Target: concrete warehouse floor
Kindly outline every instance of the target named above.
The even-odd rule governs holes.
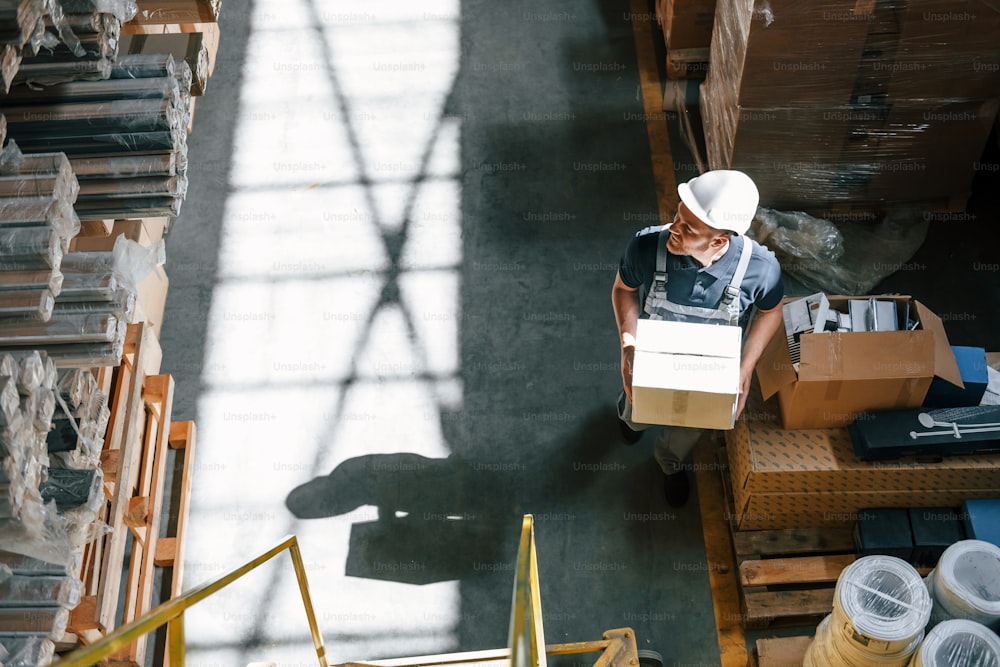
[[[190,135],[188,198],[167,239],[167,272],[171,282],[162,336],[163,370],[176,379],[175,419],[196,419],[199,433],[184,582],[192,588],[292,533],[299,537],[331,662],[504,646],[521,515],[535,514],[546,638],[551,643],[597,639],[605,629],[632,626],[641,647],[659,649],[668,665],[715,665],[719,657],[697,501],[678,511],[666,507],[650,440],[630,448],[619,444],[612,404],[619,388],[617,337],[609,297],[618,259],[633,231],[656,221],[656,200],[628,4],[609,0],[535,2],[250,0],[224,3],[219,60]],[[188,613],[188,665],[316,664],[290,564],[286,557]],[[913,265],[886,280],[883,287],[917,295],[945,317],[953,342],[997,347],[996,216],[973,221],[935,222]]]

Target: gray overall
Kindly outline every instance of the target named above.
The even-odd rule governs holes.
[[[752,241],[744,236],[740,258],[717,308],[697,307],[674,303],[667,298],[667,256],[666,243],[669,236],[669,224],[659,233],[655,272],[651,289],[644,299],[644,311],[648,319],[678,321],[739,326],[740,314],[740,290],[752,253]],[[682,471],[682,463],[688,456],[704,430],[678,426],[663,426],[657,437],[654,450],[654,456],[664,473],[668,475]],[[635,431],[647,429],[650,425],[631,421],[632,403],[622,391],[618,403],[619,417]]]

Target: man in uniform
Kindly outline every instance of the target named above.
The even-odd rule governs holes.
[[[755,366],[766,345],[782,322],[781,303],[784,291],[779,264],[771,251],[745,236],[758,207],[759,193],[750,176],[735,170],[712,170],[677,186],[680,203],[672,224],[644,228],[633,237],[621,260],[612,292],[612,303],[620,336],[623,391],[617,404],[622,437],[630,444],[637,442],[649,425],[632,422],[632,366],[634,358],[637,321],[642,318],[705,323],[741,327],[744,333],[736,417],[742,412]],[[657,435],[654,456],[664,473],[666,499],[672,507],[684,506],[690,492],[690,484],[683,465],[703,430],[665,425]]]

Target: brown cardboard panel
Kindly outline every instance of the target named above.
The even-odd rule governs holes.
[[[727,454],[734,495],[744,504],[751,496],[787,493],[843,493],[875,490],[896,491],[950,490],[1000,488],[1000,453],[945,457],[936,461],[921,461],[911,458],[888,461],[861,461],[855,458],[847,428],[806,429],[790,430],[782,428],[774,410],[774,400],[764,402],[755,386],[748,397],[746,410],[734,430],[726,434]]]
[[[889,331],[885,332],[866,332],[805,334],[800,338],[801,360],[799,371],[799,383],[833,381],[848,378],[855,380],[881,380],[891,378],[928,378],[933,375],[935,348],[933,338],[923,332],[909,331]]]
[[[917,408],[921,405],[933,379],[926,376],[921,378],[842,380],[829,380],[817,382],[798,382],[780,389],[778,396],[783,426],[787,429],[812,429],[845,426],[853,422],[859,414],[868,411]]]
[[[154,335],[158,338],[161,330],[165,311],[165,306],[169,285],[169,281],[163,266],[157,266],[138,286],[137,302],[133,321],[144,321],[149,325]]]
[[[986,357],[987,365],[995,370],[1000,371],[1000,352],[987,352]]]
[[[959,368],[946,334],[942,320],[928,308],[918,301],[913,301],[923,330],[931,332],[934,338],[935,354],[935,375],[942,378],[959,387],[964,387]]]
[[[938,369],[947,377],[960,377],[956,363],[939,318],[921,304],[914,302],[923,328],[913,331],[804,334],[800,339],[801,359],[797,378],[792,368],[783,326],[778,329],[759,360],[756,369],[765,398],[778,393],[783,425],[787,428],[823,428],[848,425],[861,411],[919,407]],[[830,306],[845,313],[850,296],[829,296]],[[911,297],[900,295],[880,298],[897,301],[897,311]]]
[[[767,496],[759,494],[734,511],[734,518],[738,530],[772,530],[786,528],[820,528],[828,526],[851,525],[856,521],[863,510],[878,507],[959,507],[967,498],[996,498],[996,489],[969,489],[956,491],[913,491],[828,494],[782,494]]]
[[[928,491],[924,490],[859,492],[835,494],[757,494],[734,512],[738,529],[747,530],[817,527],[852,524],[863,510],[878,507],[892,507],[901,508],[921,506],[959,507],[964,499],[996,497],[996,489],[972,489],[951,491]]]

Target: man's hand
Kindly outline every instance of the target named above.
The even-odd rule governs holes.
[[[632,383],[635,348],[633,345],[627,345],[622,348],[621,368],[624,391],[630,402],[632,399]]]
[[[734,418],[738,420],[744,408],[750,388],[753,372],[753,366],[746,367],[745,365],[741,365],[740,371],[739,392],[736,413]]]

